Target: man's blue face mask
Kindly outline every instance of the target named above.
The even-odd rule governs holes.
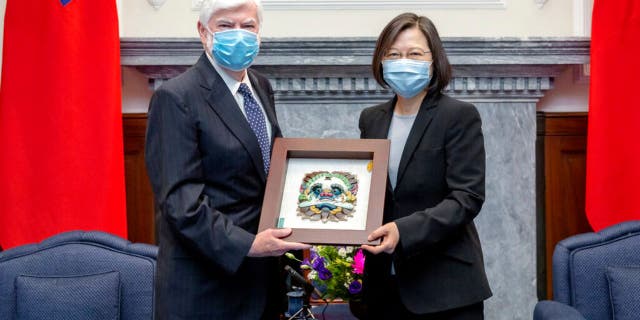
[[[407,98],[412,98],[425,89],[430,80],[430,62],[418,60],[406,59],[396,59],[392,60],[385,60],[382,62],[383,70],[383,77],[385,81],[397,95]]]
[[[217,62],[223,67],[233,71],[240,71],[249,67],[253,62],[259,51],[259,43],[257,34],[243,29],[232,29],[213,33],[213,44],[211,53]]]

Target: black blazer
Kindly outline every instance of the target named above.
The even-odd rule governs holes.
[[[257,319],[264,315],[265,309],[277,305],[266,298],[277,297],[278,277],[276,258],[246,258],[256,234],[266,181],[259,145],[256,137],[223,80],[203,53],[195,65],[179,76],[168,81],[155,92],[150,102],[145,155],[147,169],[158,207],[156,219],[159,247],[155,305],[157,319]],[[267,79],[249,69],[249,78],[265,110],[272,127],[272,139],[282,135],[277,123],[272,89]]]
[[[485,181],[485,155],[480,116],[474,106],[439,93],[430,92],[423,101],[408,137],[401,157],[395,191],[388,182],[385,201],[384,222],[396,221],[400,235],[400,241],[393,255],[384,254],[367,256],[364,287],[365,295],[371,302],[384,298],[385,292],[380,292],[383,280],[389,277],[391,260],[394,262],[400,298],[407,309],[416,314],[430,313],[477,303],[492,296],[484,270],[483,257],[479,239],[473,220],[479,212],[484,201]],[[359,124],[362,138],[386,139],[396,102],[395,98],[385,103],[364,109],[361,114]]]

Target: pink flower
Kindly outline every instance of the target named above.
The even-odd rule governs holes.
[[[354,257],[354,261],[352,265],[353,271],[355,274],[359,274],[359,275],[363,274],[365,262],[365,256],[362,251],[362,249],[359,249],[355,255]]]

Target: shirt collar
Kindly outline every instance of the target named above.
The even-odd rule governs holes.
[[[244,76],[242,81],[238,81],[227,73],[222,66],[220,66],[209,54],[205,54],[214,68],[221,77],[232,94],[234,95],[237,93],[241,83],[246,83],[253,93],[253,89],[250,82],[248,78],[248,72],[245,72],[245,76]]]

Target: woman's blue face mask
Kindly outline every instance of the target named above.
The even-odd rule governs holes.
[[[396,59],[392,60],[385,60],[382,62],[383,70],[383,78],[386,82],[396,94],[405,98],[411,98],[415,96],[426,88],[430,81],[430,68],[431,62],[419,60],[407,59]]]
[[[211,48],[211,54],[217,62],[223,67],[233,71],[240,71],[249,67],[253,62],[259,51],[259,43],[257,34],[243,29],[232,29],[213,33],[212,40],[213,44]]]

